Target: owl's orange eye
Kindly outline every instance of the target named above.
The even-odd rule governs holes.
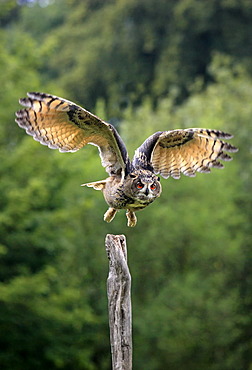
[[[156,184],[154,182],[150,187],[151,190],[155,190],[156,188]]]
[[[138,189],[142,189],[144,186],[140,181],[136,183],[138,184],[136,185]]]

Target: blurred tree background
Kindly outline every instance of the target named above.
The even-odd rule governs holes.
[[[134,369],[157,370],[169,369],[194,370],[252,370],[251,319],[252,297],[252,194],[251,190],[252,84],[252,1],[246,0],[1,0],[0,13],[0,174],[0,369],[7,370],[61,369],[90,370],[111,368],[107,311],[106,284],[108,265],[103,242],[107,233],[123,233],[127,236],[129,261],[133,282],[132,292],[133,308]],[[203,127],[225,130],[236,135],[232,142],[241,149],[223,171],[213,170],[211,175],[200,174],[194,179],[164,180],[162,197],[139,215],[136,229],[127,229],[124,211],[110,224],[102,222],[106,206],[101,194],[78,186],[84,182],[99,180],[106,176],[94,147],[88,147],[74,154],[61,154],[40,145],[27,136],[14,122],[14,112],[19,109],[18,100],[28,91],[47,92],[73,100],[117,126],[131,154],[152,132],[176,128]]]

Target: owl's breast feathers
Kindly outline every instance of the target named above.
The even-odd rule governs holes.
[[[123,180],[118,176],[112,176],[105,180],[107,181],[102,189],[104,197],[108,205],[113,208],[117,209],[131,209],[135,211],[140,210],[144,208],[153,202],[157,198],[155,197],[147,196],[136,194],[132,191],[132,179],[129,175]]]

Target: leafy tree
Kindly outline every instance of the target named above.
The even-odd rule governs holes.
[[[231,56],[238,62],[243,61],[246,65],[247,70],[251,73],[250,63],[251,45],[251,26],[252,10],[249,2],[228,0],[223,1],[193,0],[166,1],[160,0],[124,0],[86,1],[82,2],[76,1],[60,0],[44,9],[23,8],[23,29],[28,31],[32,24],[41,42],[42,47],[50,47],[50,57],[44,60],[42,73],[47,80],[53,80],[73,99],[83,103],[88,109],[92,109],[99,98],[104,98],[111,117],[119,116],[122,110],[130,104],[140,105],[147,96],[151,97],[152,103],[171,92],[175,93],[178,101],[185,98],[190,92],[190,85],[200,76],[205,84],[212,80],[208,70],[214,52],[220,52]],[[234,29],[239,31],[234,33]]]

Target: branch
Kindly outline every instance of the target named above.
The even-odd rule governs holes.
[[[107,289],[109,316],[110,336],[112,359],[112,366],[113,370],[132,370],[132,329],[131,306],[131,298],[130,294],[131,284],[131,277],[127,263],[127,254],[126,239],[124,235],[114,235],[108,234],[106,237],[105,244],[109,262],[109,273],[107,281]]]

